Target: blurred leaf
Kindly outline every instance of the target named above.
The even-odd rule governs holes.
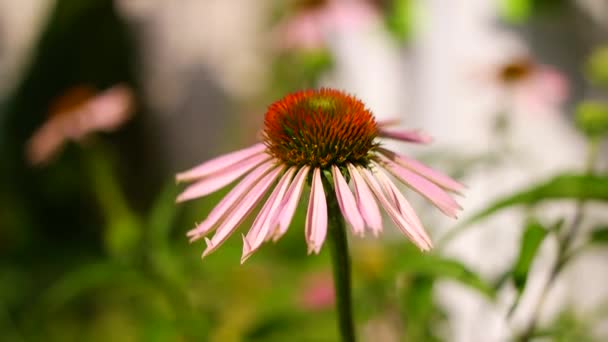
[[[404,332],[406,341],[439,341],[433,334],[433,317],[437,312],[438,308],[433,299],[433,288],[435,281],[434,277],[422,276],[416,276],[412,281],[410,285],[405,289],[403,297],[401,301],[403,305],[405,324]]]
[[[526,226],[524,233],[521,239],[521,245],[519,253],[513,268],[512,274],[514,283],[519,293],[521,294],[525,288],[530,268],[533,261],[541,244],[549,231],[536,220],[531,220]]]
[[[600,340],[593,338],[593,332],[594,330],[589,321],[584,320],[576,316],[576,315],[572,309],[561,312],[552,324],[546,328],[535,332],[532,337],[535,338],[548,338],[548,340],[558,342],[569,342],[573,341],[580,342],[599,342]]]
[[[445,258],[435,254],[418,254],[418,256],[409,256],[401,265],[400,270],[410,274],[431,276],[441,278],[447,278],[458,282],[480,292],[492,300],[496,297],[496,293],[492,286],[485,281],[477,274],[468,269],[464,264],[456,260]]]
[[[578,127],[589,137],[598,137],[606,135],[608,132],[608,103],[600,101],[593,101],[587,100],[578,105],[576,109],[576,122]]]
[[[502,0],[501,5],[502,14],[505,20],[513,24],[521,24],[534,17],[540,15],[553,11],[566,4],[567,4],[567,0]]]
[[[603,46],[594,50],[589,58],[586,64],[585,71],[588,78],[593,82],[599,85],[603,86],[608,87],[608,46]]]
[[[593,244],[608,244],[608,227],[606,226],[602,226],[604,227],[600,227],[593,230],[590,237],[590,242]]]
[[[134,286],[143,285],[147,283],[140,275],[133,271],[118,264],[114,263],[103,262],[95,264],[87,264],[74,271],[67,274],[49,288],[43,297],[43,307],[48,310],[55,310],[89,291],[113,284],[126,283]]]
[[[401,41],[407,41],[411,37],[413,28],[412,29],[414,16],[413,13],[413,8],[411,0],[395,0],[391,2],[391,7],[387,15],[386,24],[390,32],[393,33],[396,38]]]
[[[501,2],[502,12],[506,20],[513,23],[521,23],[527,20],[530,16],[532,12],[532,2],[529,0],[504,0]]]
[[[178,192],[177,188],[172,182],[166,185],[158,196],[152,208],[148,217],[148,230],[150,235],[151,243],[156,246],[161,246],[167,243],[172,226],[173,221],[174,221],[180,207],[175,204],[175,199]]]
[[[546,182],[533,186],[527,190],[522,191],[498,200],[488,206],[474,215],[462,224],[469,225],[485,218],[499,211],[513,206],[522,205],[534,205],[546,200],[579,199],[604,201],[608,201],[608,177],[604,175],[594,175],[562,174]]]

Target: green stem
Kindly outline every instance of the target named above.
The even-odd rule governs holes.
[[[336,294],[336,307],[338,315],[338,321],[341,338],[345,342],[352,342],[356,341],[353,317],[351,286],[351,269],[345,225],[334,192],[330,190],[327,195],[328,203],[328,233],[333,269],[335,296]],[[331,190],[331,187],[326,188]]]

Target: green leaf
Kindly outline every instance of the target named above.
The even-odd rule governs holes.
[[[521,294],[525,288],[527,281],[529,271],[532,263],[542,242],[549,231],[536,220],[532,220],[527,224],[521,240],[521,245],[518,257],[513,268],[512,274],[514,283],[519,293]]]
[[[496,297],[496,293],[492,286],[485,281],[477,274],[470,270],[463,264],[459,261],[447,258],[434,254],[420,254],[408,256],[399,269],[404,272],[412,274],[430,276],[451,279],[480,292],[492,300]]]
[[[593,244],[608,244],[608,226],[602,226],[604,227],[600,227],[593,230],[590,237],[590,242]]]
[[[547,200],[555,200],[572,199],[585,200],[608,201],[608,177],[605,175],[562,174],[546,182],[533,186],[527,190],[522,191],[498,200],[483,209],[463,223],[465,226],[481,220],[504,209],[520,205],[534,205]]]

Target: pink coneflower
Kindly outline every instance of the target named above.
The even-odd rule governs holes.
[[[266,113],[263,141],[252,146],[211,160],[177,175],[177,181],[195,181],[178,196],[178,203],[207,195],[245,176],[210,213],[207,219],[186,234],[194,241],[216,230],[212,239],[206,238],[205,256],[214,251],[233,233],[269,190],[273,188],[243,241],[242,263],[266,241],[277,240],[287,231],[306,183],[311,186],[305,225],[305,236],[309,252],[319,253],[326,237],[328,214],[326,196],[335,196],[344,219],[352,228],[354,234],[362,236],[367,228],[376,236],[384,229],[378,203],[402,232],[422,250],[429,250],[432,246],[430,239],[413,209],[392,180],[390,175],[424,196],[449,217],[455,217],[459,206],[447,192],[458,192],[463,188],[461,184],[407,156],[383,148],[378,138],[383,137],[413,143],[427,143],[430,138],[418,132],[394,130],[376,122],[372,114],[361,101],[338,90],[321,89],[300,91],[289,95],[271,105]],[[353,192],[349,186],[349,181],[353,186]]]
[[[280,25],[279,31],[284,48],[318,49],[324,46],[329,35],[343,32],[357,30],[373,22],[380,17],[375,7],[366,0],[295,0],[294,14],[288,17],[286,21]]]
[[[517,57],[497,67],[494,74],[494,80],[511,97],[515,104],[529,110],[541,110],[559,106],[567,99],[569,90],[567,78],[561,73],[551,66],[538,64],[530,58],[524,56],[522,57]]]
[[[130,118],[134,108],[134,96],[131,89],[124,85],[116,85],[98,94],[93,88],[86,86],[78,86],[70,89],[52,103],[49,109],[49,119],[34,133],[27,146],[27,158],[31,164],[42,164],[47,162],[56,155],[67,141],[80,141],[95,131],[108,132],[114,131]]]

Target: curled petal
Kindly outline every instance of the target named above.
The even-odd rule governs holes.
[[[327,208],[324,190],[321,177],[321,172],[319,168],[315,168],[313,172],[313,176],[305,227],[305,233],[308,246],[308,253],[314,252],[314,253],[318,254],[325,239],[327,231]]]
[[[380,211],[376,202],[370,190],[355,167],[351,164],[348,164],[348,168],[355,187],[355,196],[358,208],[362,216],[368,227],[370,227],[376,236],[382,231],[382,219]]]
[[[365,223],[357,207],[356,201],[346,181],[337,166],[332,166],[332,174],[334,181],[336,195],[341,212],[353,229],[354,233],[362,236],[364,232]]]
[[[386,169],[398,179],[426,198],[445,214],[450,217],[456,218],[456,212],[461,209],[457,202],[452,198],[441,188],[425,178],[385,158],[381,161],[385,169]]]
[[[415,172],[447,190],[460,193],[464,190],[465,186],[445,175],[431,168],[416,160],[383,148],[378,148],[379,152],[394,162]]]
[[[400,131],[394,130],[388,130],[383,128],[379,128],[379,136],[381,137],[398,140],[400,141],[416,143],[425,144],[431,143],[433,140],[430,136],[424,133],[419,131],[405,130]]]
[[[277,241],[287,230],[292,219],[301,196],[305,179],[310,169],[308,166],[304,166],[299,170],[289,188],[282,202],[279,207],[276,217],[271,220],[271,228],[276,228],[272,235],[274,241]]]
[[[367,183],[372,191],[396,226],[415,244],[423,251],[429,251],[432,247],[430,241],[424,232],[421,236],[421,232],[406,219],[394,206],[386,197],[370,171],[362,168],[358,168],[359,173]]]
[[[177,198],[177,202],[182,202],[196,198],[202,197],[214,192],[224,187],[243,175],[264,161],[268,160],[271,157],[267,154],[259,154],[232,165],[221,172],[217,172],[205,178],[186,188]]]
[[[212,159],[184,172],[177,174],[176,179],[179,182],[196,180],[196,179],[204,177],[222,170],[243,160],[262,152],[267,148],[263,143],[258,143],[250,147],[240,150]]]
[[[278,208],[284,197],[291,180],[296,170],[296,167],[291,167],[282,177],[258,215],[247,235],[244,239],[243,254],[241,260],[241,264],[259,248],[269,234],[271,227],[271,221],[274,217]]]
[[[204,257],[217,249],[234,231],[244,220],[263,196],[282,170],[283,170],[283,167],[277,167],[261,179],[245,196],[242,200],[227,216],[218,228],[212,239],[206,239],[207,246],[202,256]]]
[[[260,178],[270,171],[274,165],[274,161],[270,160],[257,167],[243,179],[231,190],[209,214],[205,220],[187,233],[190,238],[190,242],[196,240],[212,231],[220,220],[228,213],[245,194],[248,191],[258,182]]]

